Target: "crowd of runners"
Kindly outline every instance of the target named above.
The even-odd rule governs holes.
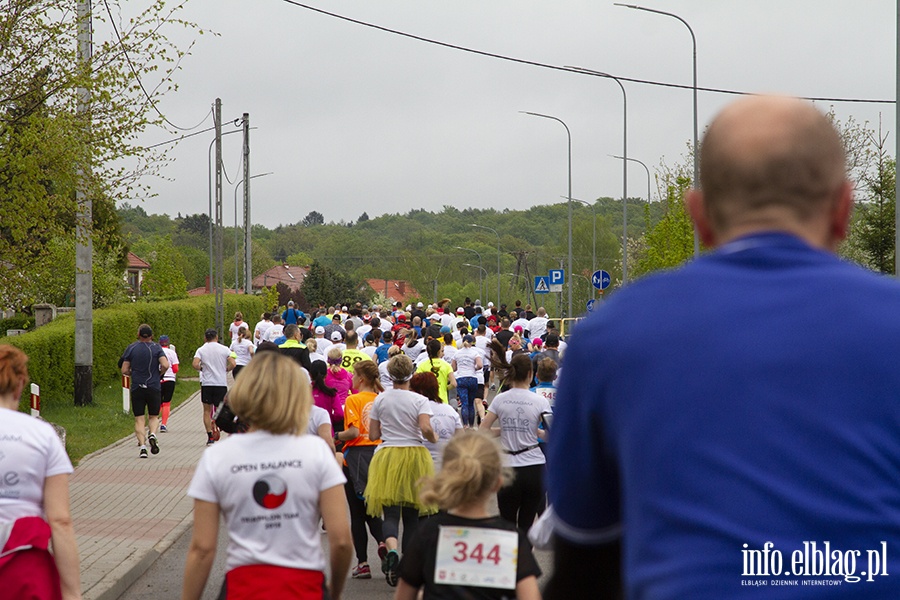
[[[413,570],[404,550],[416,545],[418,525],[434,517],[449,502],[433,490],[447,486],[446,476],[461,486],[461,475],[441,476],[442,470],[462,469],[475,482],[490,461],[492,447],[503,467],[472,494],[471,485],[456,496],[467,508],[456,516],[483,516],[485,502],[496,494],[501,517],[478,525],[486,531],[527,532],[546,505],[543,487],[544,454],[561,361],[566,345],[545,309],[517,302],[511,307],[467,299],[455,308],[449,299],[434,304],[321,306],[308,316],[291,301],[259,316],[255,323],[236,313],[227,333],[229,345],[221,344],[216,329],[206,330],[204,343],[193,353],[192,365],[200,374],[202,416],[207,445],[212,446],[220,439],[219,423],[224,431],[257,431],[261,426],[235,407],[243,402],[238,383],[250,376],[259,389],[257,365],[265,354],[285,355],[297,367],[311,401],[304,425],[297,431],[322,438],[335,461],[349,515],[349,535],[357,558],[350,577],[370,580],[373,571],[367,551],[369,535],[376,541],[381,570],[391,587],[404,580],[400,595],[434,584],[434,563],[447,557],[416,554]],[[168,410],[179,356],[165,335],[155,345],[150,325],[140,325],[137,341],[124,352],[122,370],[132,376],[132,397],[140,459],[160,452],[159,434],[167,432]],[[521,569],[503,584],[526,598],[537,594],[536,576],[540,574],[526,539],[496,534],[505,542],[492,545],[495,567],[503,555],[520,557]],[[239,501],[215,494],[215,477],[203,460],[189,494],[199,503],[211,501],[229,514],[241,513]],[[454,438],[480,428],[490,443],[469,439],[456,452],[480,454],[462,466],[445,462],[444,453]],[[288,559],[283,555],[239,556],[229,549],[229,571],[242,560],[278,564]],[[477,570],[460,569],[447,571],[448,575],[477,586]],[[339,553],[341,524],[324,520],[331,544]],[[286,493],[291,480],[278,478],[253,484]],[[479,566],[491,549],[481,549],[471,561]],[[198,544],[210,536],[202,526],[194,533]],[[418,572],[424,557],[429,575],[423,579]],[[243,584],[232,577],[232,591]],[[186,577],[186,589],[198,584]],[[339,478],[329,470],[328,482]],[[229,393],[229,371],[234,382]]]

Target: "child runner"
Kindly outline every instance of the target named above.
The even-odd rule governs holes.
[[[541,573],[526,536],[506,520],[489,514],[487,506],[492,497],[509,477],[508,470],[503,468],[499,449],[493,439],[483,432],[469,430],[456,436],[446,445],[442,470],[435,476],[423,481],[421,497],[423,503],[437,503],[444,512],[421,523],[400,564],[400,580],[395,600],[416,600],[420,590],[424,590],[424,600],[443,598],[459,598],[536,600],[540,598],[537,580]],[[451,572],[457,581],[464,577],[473,584],[447,583]],[[446,579],[439,580],[442,572]]]

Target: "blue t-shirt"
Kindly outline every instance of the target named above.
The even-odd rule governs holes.
[[[388,359],[388,352],[393,344],[383,344],[377,348],[375,352],[376,361],[380,364]]]
[[[288,308],[281,314],[284,325],[293,324],[297,324],[305,320],[305,316],[303,312],[295,308]]]
[[[559,520],[556,532],[572,542],[595,545],[623,536],[623,570],[627,597],[654,599],[772,597],[900,598],[900,338],[900,287],[895,280],[871,273],[785,234],[761,234],[738,239],[676,271],[648,276],[612,296],[599,311],[580,324],[570,340],[558,390],[548,472],[548,490]],[[815,576],[811,557],[828,542],[831,552],[859,551],[852,578]],[[760,558],[767,542],[773,543],[765,557],[781,556],[780,576],[761,575]],[[870,570],[869,551],[884,561],[875,576],[861,576]],[[838,580],[840,585],[803,585],[811,581]],[[775,587],[774,580],[797,581]],[[852,565],[843,553],[844,571]],[[764,581],[765,591],[751,584]]]
[[[331,324],[332,320],[332,316],[322,315],[314,319],[312,324],[314,328],[320,326],[325,327]]]

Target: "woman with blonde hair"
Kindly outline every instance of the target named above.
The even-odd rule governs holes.
[[[398,537],[401,518],[404,526],[403,544],[405,548],[418,523],[420,515],[432,514],[436,509],[420,502],[418,481],[423,477],[433,475],[433,460],[424,445],[425,439],[436,443],[437,437],[431,424],[432,410],[428,399],[408,389],[413,373],[412,360],[404,354],[398,354],[389,360],[387,368],[394,387],[376,396],[370,413],[369,440],[383,440],[371,462],[365,496],[368,514],[374,516],[383,515],[383,531],[388,551],[382,561],[382,569],[390,586],[397,586],[397,568],[400,560]]]
[[[267,598],[339,599],[346,579],[352,550],[343,485],[346,481],[329,447],[319,436],[305,435],[312,402],[310,380],[295,361],[274,352],[263,352],[251,361],[229,393],[229,404],[240,419],[250,425],[248,433],[228,437],[224,442],[208,447],[198,465],[187,494],[195,500],[193,534],[185,568],[182,600],[200,599],[215,556],[220,512],[228,530],[227,571],[222,597],[232,600]],[[326,588],[325,574],[326,564],[319,533],[319,517],[327,528],[331,579]]]
[[[435,598],[467,598],[536,600],[540,598],[537,580],[541,573],[526,536],[511,523],[488,512],[488,504],[493,496],[510,478],[509,469],[505,467],[496,441],[487,433],[469,429],[452,438],[444,449],[443,466],[439,474],[422,482],[421,500],[424,504],[438,504],[443,512],[421,523],[400,564],[400,580],[395,600],[415,600],[420,590],[424,590],[424,600]],[[435,580],[438,564],[444,571],[445,577],[455,576],[456,584]],[[461,575],[465,577],[467,584],[458,583]]]
[[[68,484],[73,468],[58,436],[51,426],[18,410],[21,394],[29,379],[27,367],[28,357],[19,349],[10,345],[0,345],[0,453],[6,466],[12,468],[6,480],[0,481],[0,597],[48,600],[76,600],[81,598],[78,550],[71,517]]]

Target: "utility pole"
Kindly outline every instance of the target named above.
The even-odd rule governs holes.
[[[220,338],[223,339],[224,327],[224,308],[223,301],[224,285],[223,262],[223,237],[222,233],[223,221],[222,182],[222,142],[221,99],[217,98],[215,102],[215,214],[215,277],[216,329]]]
[[[244,181],[243,185],[244,231],[244,290],[245,294],[252,294],[252,279],[251,224],[250,189],[250,168],[249,113],[243,113],[243,151]]]
[[[87,143],[80,155],[77,167],[76,196],[77,211],[76,220],[76,263],[75,284],[76,308],[74,360],[75,366],[74,380],[75,406],[92,404],[92,362],[93,358],[92,295],[92,201],[86,189],[90,171],[90,150]],[[91,0],[79,0],[77,6],[77,59],[83,79],[91,76],[90,64],[92,55],[91,14]],[[83,127],[90,130],[90,91],[85,80],[77,90],[77,116]]]

